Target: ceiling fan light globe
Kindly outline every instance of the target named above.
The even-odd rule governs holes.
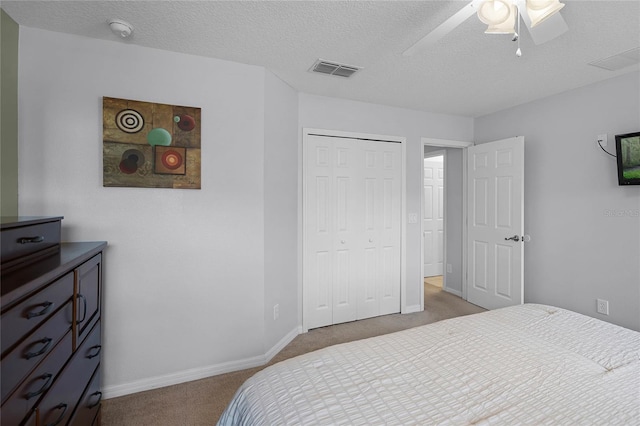
[[[477,14],[478,18],[484,23],[491,26],[498,25],[508,20],[511,14],[511,6],[504,0],[484,0],[479,4]]]
[[[503,28],[499,26],[490,26],[485,30],[485,34],[501,35],[514,34],[515,34],[515,30],[512,28]]]
[[[526,2],[526,6],[528,10],[542,10],[547,8],[553,4],[555,0],[527,0]]]
[[[527,0],[527,12],[531,21],[531,28],[535,27],[549,18],[561,10],[565,5],[557,0],[545,1],[537,0]],[[539,8],[541,3],[545,3],[547,7]]]
[[[509,5],[510,12],[506,20],[503,22],[495,25],[489,24],[487,30],[485,30],[485,34],[515,34],[515,28],[517,13],[515,5]]]

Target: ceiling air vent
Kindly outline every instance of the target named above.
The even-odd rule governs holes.
[[[609,57],[588,63],[590,65],[605,69],[612,71],[616,71],[630,66],[640,64],[640,47],[638,48],[634,48]]]
[[[361,67],[354,66],[342,64],[337,63],[318,59],[314,64],[308,71],[313,72],[343,77],[348,78],[361,69]]]

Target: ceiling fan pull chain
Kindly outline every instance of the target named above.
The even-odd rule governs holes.
[[[516,6],[516,10],[517,16],[516,15],[517,21],[517,30],[516,34],[518,46],[516,51],[516,55],[517,57],[521,57],[522,56],[522,52],[520,48],[520,36],[519,38],[520,30],[520,23],[521,21],[520,8]]]

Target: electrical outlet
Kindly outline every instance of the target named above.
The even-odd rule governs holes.
[[[276,320],[279,318],[279,304],[275,304],[273,308],[273,319]]]
[[[601,299],[597,299],[597,312],[604,315],[609,315],[609,308],[608,301]]]
[[[446,269],[447,273],[452,273],[452,266],[451,264],[447,264]]]

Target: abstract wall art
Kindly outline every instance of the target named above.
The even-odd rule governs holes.
[[[103,97],[103,187],[133,187],[195,189],[201,189],[201,109],[199,108]]]

